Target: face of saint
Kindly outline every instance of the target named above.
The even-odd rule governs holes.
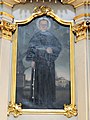
[[[48,28],[48,21],[46,20],[41,20],[39,23],[39,29],[42,31],[46,31]]]

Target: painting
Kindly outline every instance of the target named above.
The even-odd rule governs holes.
[[[73,57],[74,51],[74,43],[72,35],[71,28],[72,22],[67,22],[63,21],[59,18],[53,13],[56,17],[52,17],[51,13],[49,14],[50,11],[44,14],[41,10],[41,15],[36,14],[36,16],[31,17],[27,20],[19,22],[17,22],[17,32],[16,38],[13,43],[13,63],[12,68],[13,72],[12,79],[13,77],[12,94],[11,102],[19,104],[20,102],[22,105],[22,110],[25,111],[32,111],[36,113],[45,113],[46,109],[49,113],[66,113],[65,109],[65,105],[72,105],[72,108],[75,108],[75,103],[74,94],[74,55]]]

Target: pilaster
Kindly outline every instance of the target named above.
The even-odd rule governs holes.
[[[87,67],[88,71],[87,75],[88,85],[88,105],[89,117],[90,120],[90,20],[89,21],[87,33],[87,65],[88,69]],[[90,17],[88,18],[90,19]]]
[[[75,66],[76,76],[77,90],[78,98],[77,96],[78,106],[78,120],[88,120],[90,119],[89,116],[90,112],[89,114],[89,108],[90,110],[89,105],[90,104],[89,101],[90,97],[89,93],[90,85],[89,87],[90,79],[88,75],[89,74],[88,70],[89,71],[88,69],[89,65],[88,65],[90,60],[88,60],[89,54],[88,55],[89,49],[88,51],[89,47],[89,42],[90,42],[88,38],[89,34],[88,29],[89,25],[88,24],[90,21],[89,4],[89,3],[86,4],[84,0],[84,4],[80,5],[79,5],[75,8],[76,12],[76,16],[74,18],[74,22],[75,24],[73,28],[73,31],[75,35],[75,62],[76,68]]]
[[[12,5],[9,4],[4,1],[0,0],[0,93],[2,97],[1,96],[0,103],[0,119],[3,120],[7,120],[7,115],[8,99],[8,92],[9,84],[11,69],[11,58],[12,44],[13,34],[15,30],[15,26],[13,25],[13,21],[14,17],[12,15]]]

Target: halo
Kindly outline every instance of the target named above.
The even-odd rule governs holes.
[[[49,19],[45,17],[41,17],[40,19],[39,17],[36,23],[38,29],[40,30],[39,26],[39,22],[42,20],[44,20],[48,21],[48,25],[47,30],[49,30],[51,26],[51,23]],[[45,31],[46,31],[46,30],[45,29]]]

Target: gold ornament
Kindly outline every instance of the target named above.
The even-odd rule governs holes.
[[[7,115],[10,116],[8,115],[13,114],[14,116],[15,117],[19,117],[17,116],[22,115],[22,107],[21,109],[22,104],[20,102],[19,106],[18,104],[14,104],[10,102],[8,106],[8,111]]]
[[[44,6],[38,6],[40,7],[35,7],[34,12],[34,13],[41,14],[39,13],[43,14],[47,14],[49,12],[53,12],[51,8]]]
[[[16,25],[5,21],[3,20],[1,21],[0,22],[0,37],[1,37],[7,40],[12,40],[12,36],[16,29]]]
[[[78,42],[79,41],[87,38],[87,34],[86,31],[88,27],[86,24],[85,20],[84,22],[82,22],[73,26],[72,29],[72,30],[76,36],[76,42]]]
[[[72,116],[77,116],[78,112],[77,114],[77,110],[75,105],[73,106],[72,104],[68,105],[64,104],[65,115],[64,113],[64,115],[69,118],[74,117]]]

